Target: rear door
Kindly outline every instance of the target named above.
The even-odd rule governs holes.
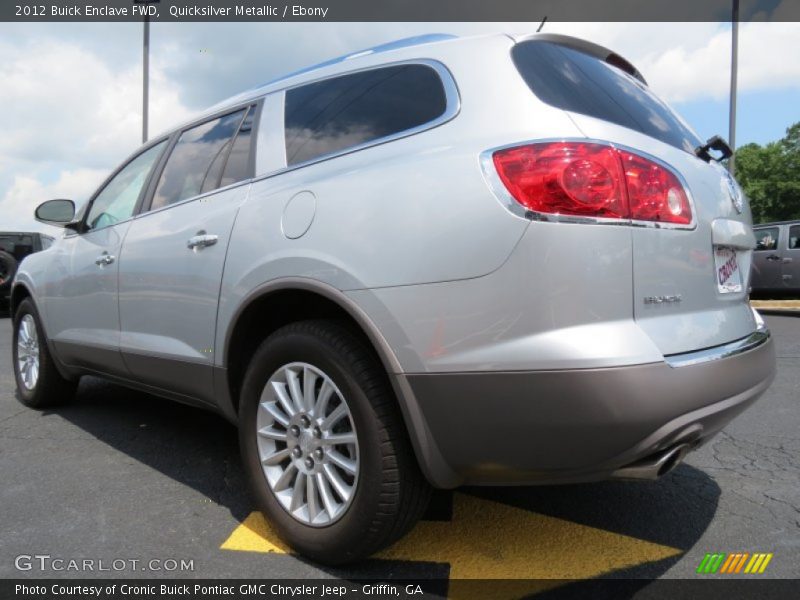
[[[121,332],[120,345],[125,363],[133,376],[145,383],[200,400],[213,401],[213,351],[218,301],[227,246],[237,211],[247,197],[253,168],[252,137],[256,108],[250,105],[187,129],[180,134],[163,168],[152,183],[150,208],[133,221],[126,237],[120,263],[119,303]]]
[[[795,291],[800,291],[800,224],[788,225],[787,249],[783,251],[782,264],[782,278],[785,288]]]
[[[754,252],[751,284],[754,291],[780,290],[783,286],[782,269],[782,262],[779,249],[779,242],[782,242],[781,229],[778,225],[755,229],[756,245]]]
[[[722,167],[713,161],[706,162],[694,155],[694,149],[702,143],[695,133],[662,101],[652,93],[636,71],[621,57],[594,45],[550,38],[535,38],[517,45],[513,52],[515,63],[531,89],[541,100],[565,110],[587,138],[609,142],[622,149],[627,149],[669,168],[681,179],[693,205],[693,220],[690,226],[672,226],[656,223],[635,223],[631,230],[633,255],[634,317],[664,355],[674,354],[722,344],[748,335],[756,325],[746,298],[753,242],[750,213],[737,186]]]

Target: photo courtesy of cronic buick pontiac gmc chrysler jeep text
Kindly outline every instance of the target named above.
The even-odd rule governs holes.
[[[97,375],[168,398],[213,408],[239,425],[242,456],[257,504],[283,538],[300,553],[330,565],[360,559],[395,541],[410,529],[425,508],[431,487],[563,483],[613,478],[656,479],[760,397],[773,379],[775,360],[770,334],[746,298],[755,239],[748,205],[735,181],[717,161],[731,151],[719,137],[705,143],[649,89],[642,75],[622,57],[597,45],[560,35],[495,35],[468,38],[434,35],[396,42],[324,63],[232,98],[185,125],[146,144],[113,173],[77,215],[71,200],[46,201],[36,209],[37,219],[66,228],[64,237],[21,263],[12,291],[14,365],[20,400],[37,409],[68,400],[82,375]]]

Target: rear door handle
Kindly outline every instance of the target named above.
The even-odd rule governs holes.
[[[104,253],[95,260],[95,264],[99,266],[106,266],[112,264],[115,260],[114,256],[107,253]]]
[[[218,236],[213,234],[208,234],[201,230],[198,234],[190,238],[187,242],[187,248],[194,250],[198,250],[216,244],[218,241]]]
[[[767,255],[766,259],[772,261],[780,260],[780,256],[776,255],[777,254]]]

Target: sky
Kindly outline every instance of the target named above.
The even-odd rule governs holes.
[[[59,196],[83,202],[112,170],[141,144],[142,25],[138,23],[1,23],[0,28],[0,168],[0,230],[46,230],[31,218],[36,204]],[[156,23],[151,25],[150,133],[156,134],[182,122],[220,100],[310,64],[403,37],[436,32],[468,35],[501,31],[515,33],[536,31],[536,23]],[[544,31],[581,37],[615,50],[638,68],[654,91],[673,106],[704,139],[718,133],[727,138],[731,40],[729,23],[569,23],[547,22]],[[754,142],[762,144],[782,138],[787,127],[800,119],[800,23],[744,23],[740,25],[737,145]]]

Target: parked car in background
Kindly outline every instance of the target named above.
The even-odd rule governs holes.
[[[800,295],[800,220],[760,224],[754,227],[754,233],[756,237],[756,246],[754,251],[751,280],[752,294],[759,296],[778,295],[776,296]]]
[[[5,305],[11,292],[12,282],[21,261],[30,254],[48,248],[52,243],[54,238],[45,234],[32,232],[6,232],[0,231],[0,305]]]
[[[749,207],[732,177],[708,152],[728,147],[716,137],[704,144],[648,87],[642,75],[624,58],[595,44],[560,35],[463,37],[437,35],[398,42],[333,60],[237,96],[138,149],[107,179],[78,216],[67,199],[44,202],[36,218],[67,229],[50,249],[24,260],[13,288],[15,374],[20,400],[31,408],[68,401],[81,375],[94,374],[175,400],[212,408],[239,425],[241,452],[256,503],[283,539],[307,556],[331,565],[360,559],[392,543],[411,528],[426,506],[431,486],[548,484],[616,478],[653,480],[674,468],[688,452],[706,442],[765,391],[774,377],[775,359],[770,333],[747,299],[754,240]]]

